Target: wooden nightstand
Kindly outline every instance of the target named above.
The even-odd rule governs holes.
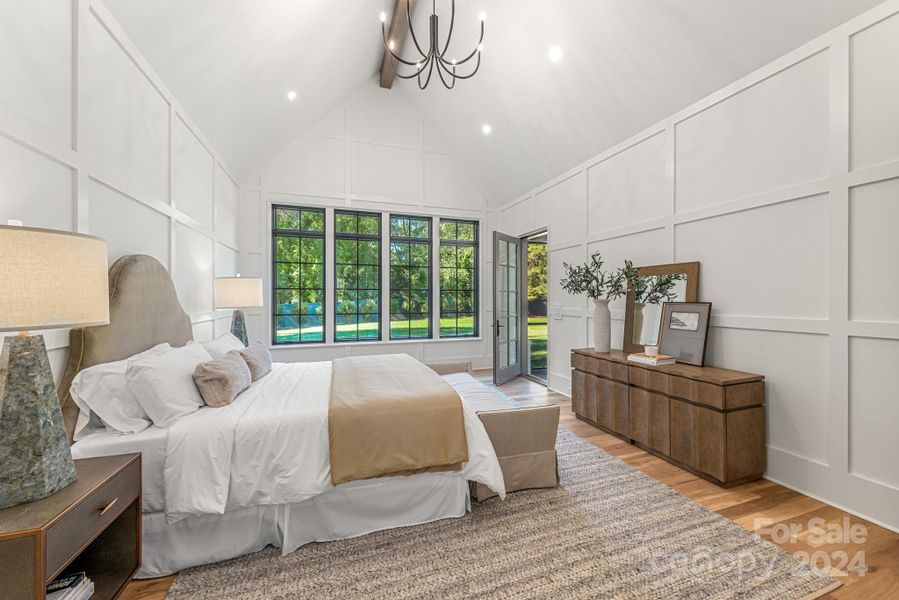
[[[76,460],[77,482],[44,499],[0,510],[0,597],[4,600],[44,600],[47,583],[63,573],[83,571],[96,584],[92,600],[110,600],[118,597],[141,565],[141,466],[140,453]]]

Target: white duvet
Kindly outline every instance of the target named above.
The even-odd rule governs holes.
[[[239,508],[300,502],[331,490],[328,437],[328,412],[331,378],[331,362],[275,364],[271,373],[256,382],[230,405],[222,408],[204,408],[177,421],[169,428],[164,468],[165,512],[170,523],[188,516],[222,513]],[[440,474],[449,477],[460,477],[485,484],[504,498],[505,491],[502,473],[493,447],[481,422],[461,392],[469,458],[460,472]],[[350,482],[337,487],[352,486],[360,482]]]

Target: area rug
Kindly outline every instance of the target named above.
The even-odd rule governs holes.
[[[558,489],[517,492],[503,501],[495,499],[474,506],[472,512],[463,518],[380,532],[353,539],[307,545],[284,558],[273,548],[248,556],[180,572],[169,592],[170,600],[219,599],[261,600],[276,599],[436,599],[501,598],[728,599],[811,600],[835,588],[840,584],[734,524],[565,430],[559,430],[558,444],[561,485]]]

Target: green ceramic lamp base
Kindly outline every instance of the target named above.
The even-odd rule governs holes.
[[[234,310],[231,327],[231,333],[241,341],[245,347],[249,346],[243,310],[239,310]]]
[[[74,463],[65,430],[59,401],[57,396],[43,336],[10,336],[5,338],[0,356],[0,509],[44,498],[71,484],[77,479]]]

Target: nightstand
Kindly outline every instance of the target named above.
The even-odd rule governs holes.
[[[109,600],[117,598],[138,570],[141,558],[141,466],[140,453],[75,460],[78,481],[44,499],[0,510],[0,597],[4,600],[44,600],[47,583],[64,573],[84,571],[95,584],[95,592],[91,600]]]

